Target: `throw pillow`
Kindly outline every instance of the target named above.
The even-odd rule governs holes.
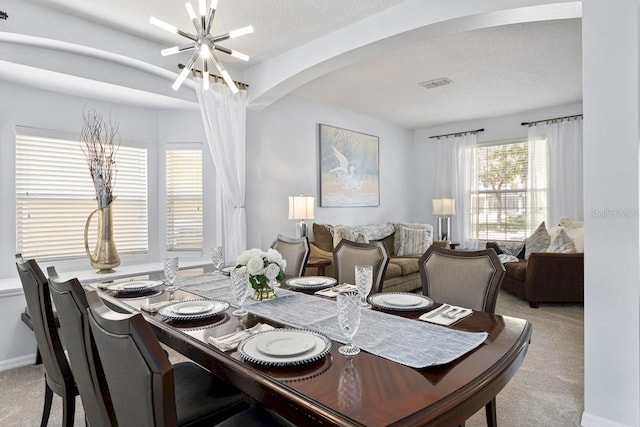
[[[506,241],[497,241],[496,243],[503,254],[509,255],[517,258],[517,257],[525,246],[525,241],[520,242]]]
[[[359,243],[368,243],[368,239],[361,233],[353,230],[349,227],[342,225],[336,225],[332,227],[333,241],[333,247],[335,248],[342,239],[344,239]]]
[[[571,227],[565,229],[567,235],[573,242],[577,253],[584,253],[584,227],[579,227],[575,228]]]
[[[544,220],[529,238],[525,239],[525,259],[528,259],[529,255],[534,252],[545,252],[550,244],[550,237],[546,227]]]
[[[396,256],[421,256],[432,243],[432,226],[428,224],[419,224],[397,223],[396,222],[395,227],[394,251]]]
[[[546,252],[559,253],[575,253],[576,249],[574,244],[570,237],[567,234],[563,228],[560,231],[551,242]]]
[[[314,239],[314,243],[318,248],[328,252],[331,252],[333,249],[333,239],[331,231],[331,226],[322,224],[313,223],[312,228]]]
[[[351,227],[352,231],[359,232],[366,237],[369,241],[374,240],[381,240],[389,236],[395,232],[394,223],[388,222],[386,223],[372,224],[360,225]]]

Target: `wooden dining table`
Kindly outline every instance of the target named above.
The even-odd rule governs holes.
[[[503,315],[475,312],[447,327],[455,330],[488,333],[485,343],[448,364],[416,369],[364,351],[349,359],[338,352],[339,343],[333,342],[330,353],[319,360],[303,365],[279,367],[258,365],[244,360],[237,351],[224,352],[209,344],[208,339],[251,327],[261,322],[277,327],[289,326],[251,314],[239,319],[232,315],[233,307],[212,318],[186,322],[178,322],[140,310],[143,305],[168,299],[168,293],[160,290],[149,295],[124,298],[93,284],[109,307],[122,312],[142,312],[161,342],[206,368],[216,375],[287,418],[297,425],[372,426],[458,426],[482,408],[500,392],[515,374],[525,358],[532,332],[531,324],[525,320]],[[177,289],[173,298],[196,298],[200,296],[184,289]],[[427,310],[393,313],[414,320]],[[202,274],[203,270],[199,268],[179,272],[181,276]],[[151,275],[136,278],[158,279]]]

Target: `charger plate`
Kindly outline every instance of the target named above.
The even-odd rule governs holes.
[[[331,350],[331,340],[318,332],[307,330],[286,328],[266,331],[252,336],[241,342],[238,347],[238,351],[242,358],[252,363],[269,366],[290,366],[308,363],[319,360]]]
[[[115,283],[106,286],[106,289],[112,291],[119,293],[136,293],[147,292],[159,286],[163,285],[163,281],[145,280],[134,280],[125,282]]]
[[[387,310],[404,311],[413,311],[426,309],[434,305],[434,301],[430,298],[425,296],[406,292],[385,292],[381,293],[377,293],[369,296],[368,301],[375,307]]]
[[[293,288],[299,289],[303,289],[314,290],[326,288],[334,285],[338,282],[334,278],[325,276],[304,276],[286,280],[287,285]]]
[[[200,299],[177,302],[163,307],[157,313],[167,318],[178,320],[193,320],[202,319],[215,316],[223,312],[229,308],[229,303],[217,300]]]

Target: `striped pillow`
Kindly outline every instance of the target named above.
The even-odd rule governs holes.
[[[550,244],[550,237],[546,227],[544,220],[529,238],[525,239],[525,259],[528,259],[529,255],[534,252],[546,252],[546,251]]]
[[[547,248],[546,252],[559,253],[576,253],[576,248],[572,240],[562,228],[560,231],[551,242],[549,247]]]
[[[428,224],[405,224],[397,223],[395,226],[395,240],[394,238],[396,256],[421,256],[432,243],[432,227]]]

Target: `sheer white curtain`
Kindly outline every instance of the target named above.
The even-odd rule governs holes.
[[[237,255],[246,249],[246,215],[245,210],[246,160],[246,118],[247,92],[243,90],[233,95],[225,84],[212,84],[209,90],[203,90],[201,79],[197,77],[196,88],[203,122],[208,144],[222,189],[222,206],[224,230],[223,237],[223,244],[226,263],[235,261]]]
[[[453,138],[444,138],[436,140],[436,198],[453,198],[456,202],[456,216],[451,218],[451,226],[452,240],[461,242],[463,247],[475,249],[481,246],[479,241],[473,238],[473,231],[478,225],[474,221],[472,213],[477,213],[478,190],[477,171],[477,139],[475,133],[467,133]]]
[[[529,187],[531,192],[528,205],[527,229],[533,231],[544,220],[549,228],[553,227],[558,221],[561,216],[567,216],[575,220],[583,220],[583,203],[582,118],[578,117],[530,127],[528,135],[529,149]]]

